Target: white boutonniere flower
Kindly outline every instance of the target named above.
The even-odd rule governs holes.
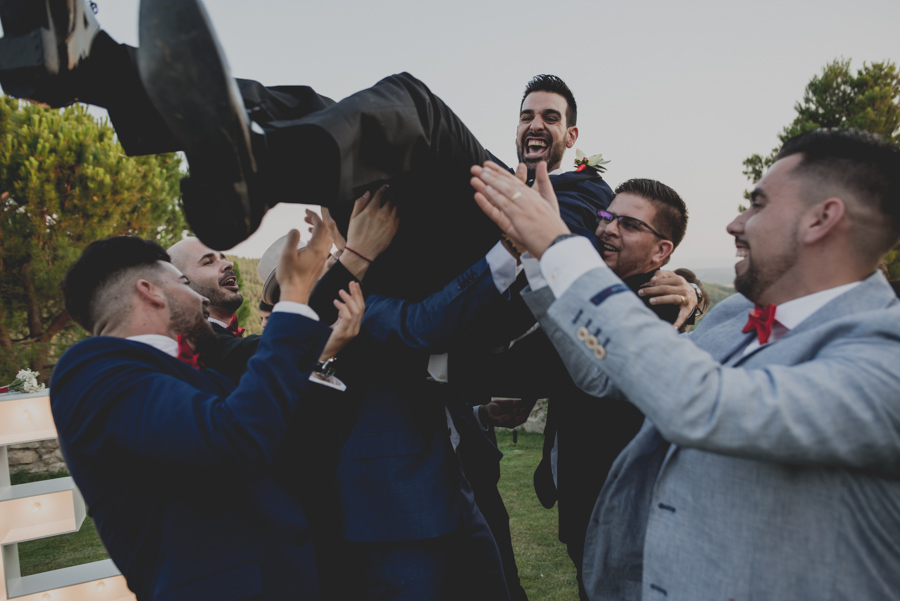
[[[598,154],[590,156],[586,156],[580,149],[576,149],[575,170],[577,172],[581,172],[588,168],[593,169],[599,173],[604,173],[606,169],[605,165],[611,162],[608,160],[604,160],[602,154]]]

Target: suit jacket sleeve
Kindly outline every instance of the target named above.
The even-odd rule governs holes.
[[[808,343],[795,331],[774,345],[761,349],[768,361],[745,362],[743,367],[727,367],[659,320],[632,294],[601,295],[619,281],[609,269],[597,268],[581,276],[542,318],[577,384],[591,395],[602,396],[615,387],[653,422],[665,439],[678,445],[747,458],[802,464],[862,468],[899,475],[900,467],[900,369],[900,306],[892,299],[866,319],[849,310],[846,316],[807,334]],[[582,328],[588,328],[606,353],[590,349]],[[733,327],[733,337],[741,339],[740,324]],[[783,361],[784,353],[795,353]]]
[[[482,312],[489,311],[507,301],[507,297],[499,293],[494,284],[487,261],[483,258],[438,292],[419,302],[370,294],[366,301],[367,306],[361,330],[369,337],[381,342],[434,353],[445,353],[453,343],[473,335],[478,323],[478,317]]]
[[[85,454],[128,453],[148,468],[161,464],[258,473],[269,463],[309,385],[308,378],[329,335],[331,328],[304,317],[276,312],[272,316],[256,354],[248,363],[247,374],[234,389],[217,377],[193,369],[145,345],[113,338],[92,338],[75,346],[59,361],[51,387],[51,401],[60,436],[69,448],[76,447]]]

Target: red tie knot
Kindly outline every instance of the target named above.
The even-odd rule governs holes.
[[[755,308],[749,312],[749,316],[747,324],[743,328],[742,332],[747,333],[755,330],[757,333],[757,338],[760,344],[765,344],[769,339],[775,319],[776,305],[770,304],[765,307],[755,304]]]
[[[245,330],[238,326],[238,320],[236,316],[237,315],[233,315],[231,320],[227,328],[235,337],[242,337]]]

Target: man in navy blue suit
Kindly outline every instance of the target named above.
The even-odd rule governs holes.
[[[171,264],[165,251],[153,242],[131,237],[119,237],[92,243],[67,273],[64,285],[67,308],[74,319],[95,336],[75,345],[59,360],[51,383],[51,403],[66,463],[84,496],[104,544],[139,599],[318,599],[316,569],[306,517],[296,497],[266,475],[291,421],[304,399],[310,374],[332,330],[316,320],[306,303],[328,254],[328,237],[317,231],[304,251],[284,251],[278,264],[283,297],[238,387],[217,373],[201,368],[185,338],[200,340],[214,336],[207,320],[209,302],[190,288],[190,282]],[[300,234],[294,230],[291,235],[294,250]]]
[[[451,341],[470,335],[473,319],[478,312],[506,302],[495,282],[486,258],[480,260],[442,290],[417,303],[378,295],[368,295],[360,336],[339,355],[336,374],[348,387],[343,391],[317,385],[309,393],[301,424],[293,423],[272,474],[280,485],[301,500],[309,518],[324,598],[452,599],[457,598],[498,600],[506,597],[502,570],[490,532],[479,515],[446,436],[447,420],[441,396],[423,378],[429,351],[444,349]],[[257,336],[239,337],[225,329],[240,298],[228,258],[191,237],[169,248],[173,263],[190,278],[192,288],[210,298],[210,318],[220,322],[215,340],[202,345],[201,357],[236,382],[240,380],[261,339]],[[339,291],[366,277],[371,260],[377,259],[397,230],[397,216],[382,190],[359,199],[340,258],[318,283],[308,302],[324,322],[330,323],[338,317],[332,301]],[[515,263],[507,251],[500,246],[493,251],[494,262]],[[313,224],[319,218],[310,212],[307,219]],[[322,357],[331,358],[327,347]]]

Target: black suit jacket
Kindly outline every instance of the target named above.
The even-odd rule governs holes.
[[[546,426],[543,458],[535,473],[535,489],[543,505],[549,509],[558,498],[559,506],[559,539],[568,544],[583,545],[585,533],[595,502],[614,460],[637,433],[644,420],[643,414],[630,403],[616,399],[598,400],[579,389],[563,369],[564,376],[560,378],[559,373],[562,362],[554,352],[554,360],[559,362],[553,369],[555,383],[547,390],[550,400]],[[666,322],[673,323],[678,315],[678,307],[673,305],[651,305],[645,297],[644,304]],[[653,272],[624,278],[624,282],[634,292],[652,277]],[[553,486],[550,452],[557,437],[558,441],[557,471],[558,487]]]
[[[202,344],[199,349],[203,361],[207,368],[212,369],[226,376],[236,384],[246,370],[249,359],[254,356],[259,346],[260,335],[249,335],[242,337],[234,336],[232,332],[216,323],[210,322],[213,330],[216,334],[216,338]]]

